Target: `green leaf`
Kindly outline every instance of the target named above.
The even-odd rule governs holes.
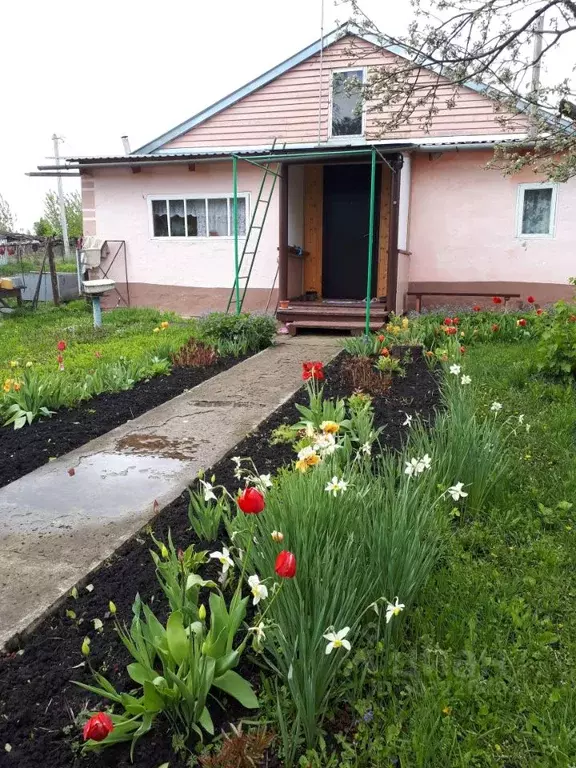
[[[205,706],[199,718],[200,725],[210,734],[213,735],[214,733],[214,727],[212,719],[208,710]]]
[[[181,665],[188,655],[189,643],[183,624],[182,615],[180,611],[175,611],[169,616],[166,629],[168,648],[170,653],[177,665]]]
[[[153,712],[159,712],[164,710],[165,706],[165,702],[162,696],[153,684],[153,683],[147,680],[143,683],[144,692],[144,696],[143,698],[144,704],[147,710]]]
[[[141,664],[137,663],[133,663],[127,666],[127,671],[131,679],[136,682],[142,685],[147,681],[151,681],[156,675],[155,673],[151,673],[146,667]]]
[[[259,702],[250,684],[236,672],[230,670],[217,678],[215,678],[213,684],[236,699],[245,707],[251,709],[255,709],[259,707]]]

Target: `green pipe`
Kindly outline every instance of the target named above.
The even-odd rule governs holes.
[[[269,155],[254,155],[250,156],[244,155],[240,155],[241,159],[249,162],[260,161],[268,161],[282,159],[294,159],[317,158],[327,158],[337,156],[343,156],[364,155],[369,154],[374,151],[371,147],[366,149],[337,151],[329,152],[315,152],[295,154],[290,152],[284,153],[280,153]],[[397,153],[398,149],[394,151]]]
[[[369,224],[368,251],[368,267],[367,284],[366,307],[366,320],[365,331],[367,337],[370,333],[370,321],[372,282],[373,249],[374,241],[374,224],[375,202],[376,180],[376,151],[373,147],[371,157],[370,203]]]
[[[236,314],[239,315],[241,310],[239,275],[239,250],[238,227],[238,186],[237,163],[237,158],[234,154],[232,158],[233,176],[233,209],[234,231],[234,255],[235,277],[235,292]]]

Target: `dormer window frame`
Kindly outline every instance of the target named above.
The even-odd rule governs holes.
[[[328,140],[331,142],[343,142],[354,143],[366,140],[366,102],[362,103],[362,120],[361,133],[357,134],[333,134],[333,106],[334,100],[333,96],[334,86],[334,75],[347,72],[362,72],[362,86],[366,85],[368,72],[366,66],[352,66],[350,67],[339,67],[330,70],[329,100],[328,121]]]

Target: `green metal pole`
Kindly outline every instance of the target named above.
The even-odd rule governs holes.
[[[368,253],[368,265],[367,284],[366,307],[366,320],[365,331],[367,337],[370,332],[370,318],[371,304],[372,282],[373,251],[374,239],[374,224],[375,202],[376,180],[376,150],[372,148],[371,159],[370,205],[369,222]]]
[[[240,304],[239,263],[239,250],[238,227],[238,186],[237,163],[237,157],[234,155],[232,159],[233,173],[233,209],[234,231],[234,254],[235,276],[235,294],[236,314],[239,315],[241,310]]]

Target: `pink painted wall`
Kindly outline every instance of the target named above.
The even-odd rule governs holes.
[[[129,169],[95,169],[92,173],[96,212],[93,227],[91,210],[86,211],[92,232],[100,238],[126,240],[129,282],[170,286],[232,287],[234,278],[234,263],[233,238],[218,237],[204,238],[174,238],[154,239],[149,212],[148,195],[181,195],[185,197],[197,197],[203,194],[219,194],[228,195],[232,193],[232,173],[230,161],[210,164],[196,164],[195,172],[190,172],[187,165],[164,167],[143,167],[141,172],[135,174]],[[268,213],[250,283],[250,288],[271,288],[277,266],[278,208],[276,190]],[[250,197],[248,218],[255,203],[263,172],[248,163],[239,163],[239,194],[248,193]],[[118,261],[109,276],[124,283],[124,265]]]
[[[316,54],[230,107],[165,145],[165,149],[184,149],[188,148],[269,145],[275,137],[288,144],[318,142],[318,104],[320,80],[320,55]],[[448,109],[445,102],[454,94],[451,85],[438,91],[438,113],[433,116],[429,134],[433,136],[490,134],[524,130],[524,122],[520,119],[515,120],[515,126],[504,127],[497,120],[493,102],[479,93],[465,87],[457,88],[456,107]],[[394,61],[397,57],[360,38],[348,35],[325,49],[322,75],[321,140],[326,141],[328,137],[329,94],[332,70],[354,66],[373,68]],[[423,136],[423,129],[416,121],[392,133],[387,133],[385,138]],[[376,121],[384,114],[367,110],[367,139],[382,136]],[[436,78],[422,70],[420,82],[430,82]],[[421,107],[416,109],[415,116],[425,113]]]
[[[410,267],[410,281],[454,281],[461,282],[497,281],[565,284],[568,278],[576,273],[576,179],[558,186],[555,235],[550,238],[520,238],[516,236],[516,216],[518,184],[538,182],[542,179],[529,170],[512,177],[503,177],[499,171],[485,169],[492,153],[482,151],[448,152],[430,157],[428,153],[413,154],[409,233]]]

